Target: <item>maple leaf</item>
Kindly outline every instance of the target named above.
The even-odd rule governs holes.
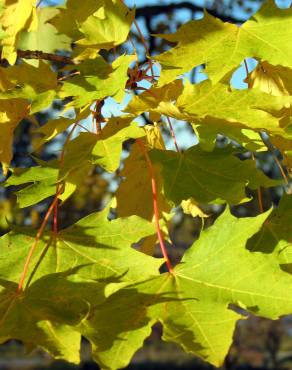
[[[21,120],[28,115],[29,111],[29,105],[25,100],[21,99],[10,99],[6,100],[0,100],[0,124],[1,128],[0,135],[0,162],[2,163],[2,167],[4,176],[6,176],[8,172],[9,165],[13,155],[12,151],[13,135],[15,129]]]
[[[110,0],[108,1],[103,1],[101,6],[96,12],[91,15],[80,25],[79,29],[85,37],[82,39],[77,41],[77,44],[82,45],[93,45],[97,48],[102,49],[110,49],[126,41],[135,14],[135,10],[130,11],[121,0]]]
[[[36,50],[41,51],[47,53],[52,53],[58,50],[62,50],[71,51],[71,39],[65,35],[59,34],[57,30],[49,21],[58,14],[58,10],[55,8],[49,7],[37,8],[38,25],[36,29],[32,31],[25,30],[21,32],[17,45],[18,49],[25,50]],[[38,60],[29,62],[37,66],[38,66],[39,62]]]
[[[20,65],[16,65],[10,68],[2,69],[1,73],[5,81],[5,86],[3,86],[3,92],[0,92],[0,99],[13,99],[18,98],[27,99],[30,104],[30,113],[35,113],[43,109],[48,107],[56,96],[57,84],[57,77],[48,64],[41,61],[37,68],[25,62]],[[46,75],[46,79],[38,79],[39,73]]]
[[[24,0],[20,1],[12,2],[5,0],[5,4],[4,9],[1,16],[1,23],[4,30],[7,36],[2,40],[2,50],[1,57],[7,60],[11,65],[15,64],[17,57],[16,47],[20,33],[23,30],[34,31],[37,27],[36,4],[36,0]]]
[[[10,339],[15,338],[24,342],[29,351],[39,346],[48,352],[57,359],[62,359],[66,358],[69,362],[79,363],[80,359],[79,352],[81,339],[81,335],[70,326],[76,324],[88,314],[88,305],[84,299],[79,294],[78,301],[71,300],[69,305],[66,306],[62,304],[64,294],[71,294],[72,298],[73,288],[69,289],[64,282],[60,285],[60,277],[56,274],[40,280],[34,284],[24,293],[16,294],[17,284],[0,279],[0,294],[1,298],[0,309],[0,343],[3,343]],[[83,284],[83,288],[89,289],[89,284]]]
[[[65,82],[59,94],[61,98],[72,96],[74,97],[73,106],[79,107],[91,104],[95,100],[100,100],[110,96],[114,97],[118,102],[122,101],[125,95],[125,87],[128,77],[127,72],[129,65],[134,59],[136,57],[129,55],[122,55],[113,62],[111,66],[105,62],[101,56],[92,60],[88,60],[75,67],[81,73]]]
[[[56,185],[58,174],[58,169],[50,167],[43,167],[38,166],[25,169],[18,168],[13,169],[13,174],[9,177],[5,183],[5,186],[15,186],[30,183],[30,185],[16,192],[15,193],[17,197],[17,201],[20,207],[26,207],[34,204],[39,202],[44,199],[55,194],[56,190]]]
[[[289,264],[291,259],[289,248],[291,244],[291,232],[289,226],[292,219],[292,196],[284,194],[277,208],[274,209],[266,220],[257,234],[250,239],[247,245],[248,249],[254,252],[270,253],[274,253],[276,259],[280,259],[283,264]]]
[[[91,113],[90,108],[82,110],[77,110],[75,118],[60,117],[57,119],[50,120],[44,125],[38,128],[33,131],[36,137],[33,138],[33,147],[35,151],[41,146],[48,142],[64,131],[76,122],[80,122],[82,125],[82,120],[86,119]]]
[[[107,171],[111,172],[115,171],[118,167],[120,162],[122,150],[122,143],[131,138],[134,139],[145,136],[145,131],[141,128],[137,126],[134,122],[132,124],[133,117],[122,116],[120,117],[113,117],[109,119],[106,125],[102,130],[94,147],[92,151],[93,163],[99,165]]]
[[[143,265],[145,275],[158,274],[158,269],[161,264],[161,260],[147,256],[131,248],[131,244],[138,242],[141,238],[155,233],[153,224],[134,215],[128,218],[121,218],[111,221],[106,218],[110,209],[106,208],[101,212],[93,213],[82,219],[72,226],[60,231],[55,246],[49,234],[44,236],[33,256],[31,264],[32,281],[47,274],[69,270],[74,267],[85,266],[79,273],[85,278],[96,279],[108,276],[116,276],[121,277],[128,282],[133,282],[136,277],[140,279],[141,275],[140,266]],[[2,259],[1,278],[17,282],[20,276],[27,253],[34,240],[34,230],[14,228],[14,230],[0,238],[0,261]],[[37,266],[36,272],[33,266]]]
[[[198,146],[193,146],[183,153],[178,153],[171,151],[163,151],[153,150],[150,154],[153,161],[161,166],[165,195],[169,200],[173,201],[175,205],[179,204],[182,200],[186,200],[191,197],[198,203],[222,203],[226,201],[230,204],[236,204],[249,200],[245,195],[245,185],[253,189],[259,186],[275,186],[278,182],[270,179],[257,169],[256,170],[254,161],[250,160],[241,161],[233,155],[235,151],[231,148],[221,149],[216,149],[212,152],[205,152]]]
[[[173,274],[166,273],[126,287],[111,295],[85,324],[81,332],[93,342],[93,356],[103,369],[116,369],[126,366],[132,356],[140,347],[151,331],[151,327],[157,320],[163,323],[163,340],[179,343],[186,351],[193,353],[216,366],[221,365],[232,341],[232,336],[236,321],[243,316],[229,308],[231,304],[235,305],[262,316],[274,319],[292,311],[292,301],[287,295],[287,288],[291,279],[289,275],[281,270],[277,260],[271,255],[251,252],[245,248],[247,240],[260,229],[268,214],[263,214],[253,218],[235,218],[226,210],[211,228],[203,232],[199,240],[187,251],[182,261],[174,270]],[[104,334],[100,336],[96,335],[96,331]]]
[[[120,173],[120,176],[124,178],[119,187],[116,193],[117,207],[117,214],[122,217],[128,216],[134,214],[149,220],[153,220],[153,209],[151,179],[147,162],[138,144],[134,144],[132,148],[130,156],[125,161],[124,167]],[[154,171],[156,183],[159,209],[160,212],[170,212],[170,207],[167,203],[162,192],[162,182],[160,170],[154,165]],[[128,194],[132,194],[129,199]]]
[[[291,9],[278,9],[273,0],[269,0],[251,19],[246,22],[240,27],[229,23],[225,23],[205,12],[204,19],[197,21],[191,21],[183,25],[176,33],[167,35],[163,34],[156,35],[169,41],[177,43],[177,46],[162,54],[156,57],[155,60],[159,61],[162,67],[161,75],[159,81],[159,87],[175,79],[177,76],[189,71],[194,67],[202,64],[206,64],[206,71],[212,81],[217,82],[238,67],[243,59],[249,57],[253,57],[261,60],[265,60],[274,65],[281,65],[292,68],[292,49],[291,45],[288,41],[291,37],[292,13]],[[269,34],[273,34],[272,39]]]
[[[249,85],[250,88],[257,88],[264,92],[275,96],[292,95],[292,86],[291,82],[292,74],[292,69],[287,67],[279,66],[273,66],[267,62],[264,61],[259,63],[255,69],[250,73],[246,79],[246,81]]]

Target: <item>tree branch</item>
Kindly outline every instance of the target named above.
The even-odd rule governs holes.
[[[184,1],[180,3],[176,3],[165,5],[158,5],[141,7],[136,9],[136,18],[143,17],[150,17],[156,16],[162,14],[167,14],[167,13],[182,9],[187,9],[193,12],[202,12],[205,8],[201,6],[195,5],[187,1]],[[231,16],[223,15],[222,13],[218,13],[216,10],[210,9],[206,9],[210,14],[220,19],[225,22],[238,23],[242,23],[247,19],[239,18],[235,18]]]
[[[46,60],[58,63],[68,64],[72,65],[77,64],[69,57],[50,53],[45,53],[41,51],[35,50],[30,50],[22,51],[24,50],[19,50],[18,49],[17,54],[19,58],[28,59],[33,59]],[[0,59],[0,63],[2,64],[6,60],[4,59]]]

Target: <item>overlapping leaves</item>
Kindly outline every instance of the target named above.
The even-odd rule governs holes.
[[[155,58],[162,66],[158,84],[131,99],[122,116],[103,118],[103,109],[92,114],[91,110],[110,97],[121,103],[128,92],[129,69],[135,60],[134,55],[121,55],[112,59],[110,50],[126,42],[134,15],[120,0],[83,0],[68,0],[64,6],[57,8],[37,7],[35,0],[0,2],[2,27],[0,31],[1,57],[13,66],[0,67],[0,158],[5,176],[10,168],[14,130],[23,118],[47,109],[57,97],[67,104],[60,116],[35,129],[33,148],[38,165],[30,168],[14,168],[5,185],[17,187],[16,195],[19,207],[30,207],[57,194],[61,204],[77,191],[89,173],[99,167],[98,171],[115,176],[116,186],[113,219],[108,221],[109,208],[91,214],[65,229],[44,232],[32,254],[22,290],[17,286],[31,247],[35,242],[35,229],[10,225],[12,230],[0,238],[0,343],[12,338],[22,340],[29,350],[39,346],[58,358],[78,363],[81,334],[91,341],[94,358],[103,369],[118,369],[126,366],[151,332],[152,326],[159,321],[163,326],[163,340],[178,343],[185,349],[217,366],[221,365],[231,343],[235,323],[241,316],[233,308],[237,306],[246,311],[273,319],[292,312],[291,286],[291,195],[283,197],[278,208],[253,218],[234,218],[227,209],[186,253],[182,260],[173,270],[166,273],[158,272],[164,260],[152,257],[157,239],[157,222],[161,223],[165,239],[169,240],[166,227],[172,206],[179,206],[195,215],[208,216],[197,208],[198,204],[226,203],[231,205],[249,201],[245,188],[282,186],[283,182],[270,179],[257,169],[255,161],[241,159],[239,154],[266,148],[260,136],[263,130],[270,135],[271,142],[283,152],[287,166],[291,155],[291,78],[292,62],[291,35],[292,10],[280,10],[270,0],[248,21],[241,26],[224,23],[206,13],[203,19],[185,24],[173,35],[159,35],[178,45]],[[181,152],[167,151],[161,133],[165,128],[162,116],[190,122],[197,134],[200,144]],[[30,49],[48,53],[71,53],[70,66],[63,68],[60,75],[45,61],[16,62],[18,50]],[[246,57],[255,57],[259,63],[256,69],[247,75],[248,90],[235,90],[228,85],[232,73]],[[46,145],[68,129],[75,133],[68,138],[58,160],[46,162],[37,158]],[[196,84],[176,78],[199,64],[205,64],[209,80]],[[214,143],[218,134],[222,134],[237,142],[219,149]],[[132,120],[141,114],[154,125],[139,126]],[[97,132],[91,129],[92,122],[101,126]],[[129,149],[129,156],[124,160],[124,148]]]
[[[292,68],[292,49],[291,45],[288,41],[291,37],[291,32],[292,19],[291,10],[278,9],[273,0],[269,0],[260,10],[259,12],[241,26],[225,23],[205,12],[205,16],[202,20],[189,22],[183,25],[176,33],[168,35],[157,35],[171,42],[179,43],[176,47],[154,58],[160,62],[163,68],[159,84],[162,85],[173,80],[179,75],[189,71],[194,67],[202,64],[206,64],[206,71],[212,81],[216,82],[220,80],[227,74],[236,69],[244,58],[251,57],[267,61],[274,65],[281,65]]]

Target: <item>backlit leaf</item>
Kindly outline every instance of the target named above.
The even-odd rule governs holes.
[[[161,151],[155,150],[150,154],[153,161],[162,167],[162,175],[164,182],[164,186],[165,196],[176,205],[182,201],[192,197],[198,203],[222,203],[226,201],[230,204],[236,204],[249,200],[245,195],[245,187],[248,186],[253,189],[259,186],[276,186],[277,182],[268,178],[261,172],[255,168],[254,161],[250,160],[241,161],[233,155],[233,151],[231,148],[221,149],[216,149],[212,152],[205,152],[197,146],[193,146],[183,153],[178,153],[171,151]]]
[[[269,0],[253,17],[241,26],[237,26],[229,23],[224,23],[220,20],[210,15],[206,11],[204,18],[198,21],[191,21],[183,25],[176,33],[167,35],[157,35],[169,41],[177,43],[177,46],[154,58],[162,64],[162,70],[159,85],[163,85],[175,79],[177,76],[189,71],[194,67],[202,64],[206,64],[206,71],[212,81],[217,82],[240,65],[241,61],[245,58],[252,57],[267,61],[274,65],[280,65],[292,68],[292,47],[288,40],[292,37],[292,9],[278,9],[273,0]],[[269,34],[273,34],[272,39]]]

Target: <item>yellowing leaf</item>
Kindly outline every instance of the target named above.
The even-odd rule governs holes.
[[[5,76],[5,80],[10,82],[8,85],[6,81],[6,90],[0,93],[0,99],[7,99],[20,98],[27,99],[30,103],[30,113],[34,113],[48,107],[52,102],[56,95],[57,83],[57,77],[48,64],[41,61],[38,68],[35,67],[25,62],[19,65],[14,66],[10,68],[1,69],[1,75]],[[47,77],[44,79],[39,78],[40,74]]]
[[[70,37],[74,40],[80,39],[83,36],[79,29],[80,24],[86,21],[86,19],[98,10],[103,4],[103,0],[85,0],[82,2],[82,6],[80,6],[80,0],[67,0],[66,5],[58,8],[58,14],[56,14],[54,18],[49,21],[55,26],[59,33],[68,35]]]
[[[286,67],[278,66],[273,66],[267,62],[263,61],[258,64],[254,71],[250,74],[246,80],[251,88],[257,88],[266,93],[276,96],[288,95],[292,95],[292,69]]]
[[[159,112],[159,107],[164,103],[170,103],[176,100],[181,93],[183,89],[183,85],[182,80],[177,80],[161,88],[153,87],[150,89],[137,96],[134,96],[130,102],[125,109],[125,112],[132,114],[136,116],[141,114],[145,112]]]
[[[91,15],[81,24],[79,29],[85,37],[77,42],[80,45],[94,45],[98,48],[103,49],[110,49],[126,41],[134,17],[135,11],[130,11],[121,0],[104,0],[102,6],[92,15]]]
[[[205,16],[202,20],[196,21],[191,21],[183,25],[176,33],[169,35],[157,35],[177,44],[177,46],[154,58],[163,66],[159,83],[159,87],[173,80],[178,76],[190,70],[194,67],[202,64],[206,64],[206,71],[212,81],[217,82],[240,65],[241,61],[245,58],[252,57],[267,61],[274,65],[280,65],[292,68],[292,47],[289,41],[292,36],[292,9],[278,9],[273,0],[269,0],[252,18],[239,27],[228,23],[224,23],[205,12]]]
[[[88,117],[90,113],[90,109],[86,109],[77,113],[75,118],[69,118],[61,117],[57,119],[50,120],[44,125],[33,131],[36,136],[33,140],[33,144],[34,150],[38,149],[42,145],[47,142],[51,140],[56,136],[67,129],[71,125],[84,119]]]
[[[185,214],[189,214],[193,216],[191,217],[196,217],[198,216],[202,218],[208,217],[208,215],[204,213],[198,205],[194,200],[195,199],[191,198],[187,200],[183,200],[181,204],[183,211]]]
[[[134,15],[134,11],[130,11],[120,0],[85,0],[80,8],[80,2],[77,0],[68,0],[65,7],[60,8],[59,14],[54,17],[51,22],[59,31],[73,38],[79,46],[87,47],[88,46],[97,49],[110,49],[124,42],[127,38]]]
[[[153,220],[153,197],[151,183],[151,177],[150,177],[148,165],[139,145],[134,143],[130,155],[125,161],[124,167],[120,174],[124,179],[121,183],[116,193],[117,205],[117,212],[118,216],[125,217],[125,216],[134,214],[149,220]],[[164,211],[168,212],[170,209],[169,205],[167,204],[161,191],[162,187],[162,181],[160,172],[158,168],[154,165],[154,171],[157,189],[158,202],[158,206],[160,213]]]
[[[2,14],[1,18],[1,22],[7,37],[3,39],[2,44],[2,52],[1,57],[6,60],[12,65],[16,62],[17,54],[16,49],[19,36],[22,30],[34,31],[37,27],[36,6],[36,0],[21,0],[12,2],[5,0],[5,8]]]
[[[64,50],[71,51],[71,40],[68,36],[64,35],[60,35],[54,26],[49,23],[50,19],[51,19],[58,14],[58,10],[54,8],[50,7],[38,8],[37,11],[38,25],[36,29],[31,31],[26,30],[21,32],[17,45],[18,49],[25,50],[36,50],[41,51],[47,53],[53,53],[58,50]],[[39,61],[35,59],[32,63],[37,66],[38,66]]]
[[[146,131],[147,138],[147,142],[150,150],[155,148],[158,149],[165,150],[165,147],[163,139],[161,132],[157,123],[154,123],[154,125],[145,125],[144,128]]]
[[[0,162],[2,163],[2,167],[4,176],[6,176],[8,171],[9,165],[13,155],[12,149],[13,139],[14,130],[18,124],[24,117],[28,115],[29,111],[28,103],[24,100],[20,99],[11,99],[7,100],[0,100]]]

